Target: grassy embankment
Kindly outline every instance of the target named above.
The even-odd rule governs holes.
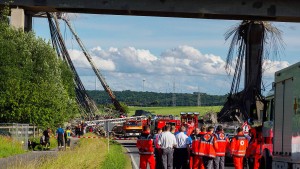
[[[169,114],[176,115],[180,116],[180,112],[199,112],[201,116],[202,115],[206,114],[208,112],[218,112],[221,110],[222,106],[180,106],[176,107],[129,107],[130,112],[129,116],[134,115],[135,110],[142,110],[149,111],[155,114],[160,115],[171,115]]]
[[[35,168],[44,169],[56,169],[60,168],[69,169],[87,169],[85,168],[92,169],[131,169],[131,163],[130,159],[124,152],[121,145],[113,141],[110,142],[110,150],[108,153],[107,146],[107,140],[91,139],[81,139],[75,148],[71,150],[58,152],[57,157],[52,157],[47,159],[37,160],[25,165],[21,164],[21,163],[11,167],[11,168],[16,169],[37,169]]]
[[[0,136],[0,158],[2,158],[14,155],[19,154],[25,153],[25,149],[24,151],[23,146],[20,142],[18,142],[11,139],[13,138],[5,137]]]

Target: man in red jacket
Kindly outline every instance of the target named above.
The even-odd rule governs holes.
[[[237,130],[237,135],[232,138],[231,145],[230,144],[231,155],[233,156],[233,160],[235,168],[236,169],[243,169],[243,160],[246,153],[246,150],[248,146],[248,140],[245,136],[241,127],[240,126]]]
[[[203,163],[202,158],[199,154],[199,146],[201,137],[206,134],[206,127],[204,126],[202,126],[201,129],[197,128],[195,130],[195,134],[192,134],[191,137],[192,141],[191,150],[190,167],[192,169],[203,169],[205,168]]]
[[[139,150],[140,158],[140,169],[147,169],[147,163],[149,163],[150,169],[155,169],[155,163],[154,154],[153,141],[152,137],[150,133],[150,127],[148,126],[144,126],[143,129],[143,133],[142,131],[141,135],[137,141],[137,143],[136,145]]]
[[[230,144],[228,137],[225,134],[221,125],[219,125],[216,129],[215,138],[216,136],[216,141],[218,145],[219,146],[215,149],[216,153],[216,158],[214,160],[214,169],[224,169],[225,167],[225,157],[226,149],[229,148],[229,144]]]
[[[213,168],[213,160],[216,156],[215,148],[216,149],[218,149],[218,144],[217,146],[216,138],[213,133],[214,132],[214,128],[215,127],[211,126],[209,128],[208,126],[207,132],[206,134],[202,136],[200,140],[200,144],[199,155],[202,156],[202,160],[206,169],[210,169]]]

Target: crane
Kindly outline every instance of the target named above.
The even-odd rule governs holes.
[[[64,17],[61,17],[61,18],[67,25],[78,43],[83,52],[85,56],[89,62],[94,72],[101,83],[101,84],[111,99],[112,102],[117,111],[121,114],[125,113],[125,111],[123,107],[122,107],[120,103],[116,98],[116,97],[113,92],[109,86],[106,82],[100,71],[96,68],[95,64],[92,59],[89,53],[86,49],[84,45],[77,34],[72,27],[69,21],[69,20]]]

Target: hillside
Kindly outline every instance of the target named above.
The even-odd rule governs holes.
[[[145,92],[140,92],[127,90],[125,91],[115,91],[114,93],[119,101],[125,103],[130,106],[142,106],[149,107],[156,106],[154,107],[165,106],[171,106],[173,105],[172,100],[173,93],[167,93]],[[188,94],[190,93],[175,93],[176,99],[176,106],[197,106],[198,94],[199,93]],[[218,106],[223,105],[226,100],[227,95],[209,95],[205,93],[201,93],[200,96],[201,100],[201,105],[204,106]],[[109,104],[111,103],[110,99],[108,95],[105,91],[97,91],[93,90],[91,91],[87,91],[87,92],[97,104]]]

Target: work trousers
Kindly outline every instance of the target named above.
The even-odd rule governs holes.
[[[66,147],[70,147],[71,140],[69,139],[71,138],[68,138],[65,140],[66,142],[65,141]]]
[[[189,168],[192,169],[193,169],[193,160],[194,156],[190,151],[189,162]]]
[[[163,169],[162,156],[162,149],[160,148],[156,148],[155,151],[156,166],[156,169]]]
[[[247,157],[248,168],[250,169],[254,169],[254,158],[253,157],[249,157],[248,159]]]
[[[147,165],[149,162],[150,169],[155,169],[155,161],[153,153],[152,155],[142,155],[141,153],[140,158],[140,169],[147,169]]]
[[[243,161],[244,157],[242,156],[243,157],[239,156],[233,156],[233,161],[235,169],[243,169]]]
[[[217,157],[213,159],[214,167],[214,169],[225,169],[225,156],[217,156]]]
[[[163,165],[163,169],[173,169],[173,155],[174,151],[173,148],[162,148],[162,157]]]
[[[204,162],[203,164],[202,156],[196,155],[194,155],[193,158],[193,169],[205,169]]]
[[[261,157],[260,155],[256,155],[254,161],[254,169],[259,169],[260,165],[260,161]]]
[[[62,146],[63,148],[64,144],[64,138],[62,134],[58,134],[57,140],[59,148],[60,147]]]
[[[176,161],[175,164],[175,169],[188,169],[188,152],[187,148],[176,148],[174,151],[174,161]]]
[[[213,159],[215,159],[210,157],[204,156],[202,156],[202,158],[204,165],[205,169],[213,169]]]

